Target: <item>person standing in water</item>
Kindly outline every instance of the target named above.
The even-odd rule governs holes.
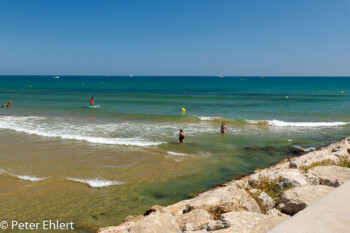
[[[90,106],[93,106],[94,102],[94,97],[91,97],[90,100]]]
[[[226,134],[228,131],[226,124],[223,122],[220,129],[221,134]]]
[[[180,143],[184,143],[185,136],[186,136],[184,132],[183,133],[183,129],[180,129],[179,137],[179,141]]]

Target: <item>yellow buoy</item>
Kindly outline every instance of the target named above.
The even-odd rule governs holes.
[[[29,85],[30,89],[32,86],[33,85]]]
[[[288,99],[288,96],[285,97]]]
[[[182,112],[186,112],[186,109],[182,107]]]
[[[344,93],[344,91],[341,91],[341,93]]]

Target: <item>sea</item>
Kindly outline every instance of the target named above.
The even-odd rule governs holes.
[[[0,76],[0,106],[4,106],[10,99],[13,103],[7,108],[0,108],[0,216],[7,221],[15,219],[19,221],[40,222],[45,219],[74,222],[74,230],[66,232],[96,232],[97,228],[120,224],[127,215],[140,215],[153,205],[168,205],[193,196],[200,192],[245,175],[253,173],[255,169],[268,167],[286,158],[303,154],[329,144],[350,135],[350,77],[263,77],[191,76],[187,77],[137,76],[30,76]],[[186,133],[185,143],[179,144],[178,135],[180,128]],[[224,135],[220,134],[220,126],[225,121],[229,132]],[[89,108],[89,99],[93,96],[98,107]]]

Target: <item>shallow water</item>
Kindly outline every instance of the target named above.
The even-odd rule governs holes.
[[[0,101],[5,102],[10,98],[14,104],[8,109],[0,109],[0,206],[0,215],[10,219],[38,221],[44,219],[58,219],[75,222],[76,232],[94,232],[98,227],[119,224],[125,216],[141,214],[153,204],[166,205],[189,197],[191,192],[208,189],[218,184],[251,172],[258,168],[266,167],[290,156],[295,156],[295,149],[311,150],[315,147],[322,146],[349,135],[350,92],[349,79],[320,77],[305,78],[277,77],[133,77],[103,77],[63,76],[56,80],[50,76],[1,76],[0,81]],[[178,144],[177,134],[182,127],[187,135],[185,144]],[[89,98],[92,94],[101,108],[87,109]],[[219,128],[222,121],[227,123],[229,130],[228,135],[220,135]],[[181,107],[187,108],[186,114],[182,114]]]

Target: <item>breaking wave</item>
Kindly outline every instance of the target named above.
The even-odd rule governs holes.
[[[65,179],[80,183],[86,184],[91,187],[96,188],[104,187],[114,185],[119,185],[124,184],[124,182],[118,181],[113,181],[98,179],[85,179],[73,178],[69,177]]]
[[[284,127],[330,127],[343,126],[349,124],[350,124],[350,122],[292,122],[277,120],[276,119],[272,120],[240,120],[208,116],[200,116],[198,117],[201,121],[214,122],[223,122],[230,123],[235,125],[256,124],[260,125],[261,126]]]
[[[270,120],[272,121],[267,121],[269,126],[286,127],[326,127],[339,126],[343,126],[349,124],[350,122],[288,122],[277,120]]]
[[[181,153],[169,151],[168,150],[167,154],[175,156],[190,156],[190,154]]]
[[[15,177],[22,180],[34,182],[44,180],[48,178],[45,177],[38,177],[26,175],[21,175],[15,174],[11,172],[7,171],[3,169],[0,169],[0,174],[4,174]]]
[[[19,179],[29,181],[35,182],[38,181],[44,180],[47,178],[41,177],[37,177],[25,175],[19,175],[11,174],[14,176],[18,178]]]
[[[108,125],[99,125],[77,124],[69,122],[68,123],[58,119],[49,121],[48,118],[40,117],[11,117],[0,117],[0,129],[8,129],[29,134],[46,137],[57,137],[57,138],[74,140],[85,141],[98,144],[107,144],[141,146],[147,147],[148,146],[156,146],[165,142],[159,141],[151,141],[138,137],[114,137],[108,134],[113,133],[113,130],[118,131],[118,127],[114,129]]]
[[[305,148],[298,145],[294,145],[293,147],[301,150],[305,152],[308,152],[316,150],[316,147],[311,147]]]

